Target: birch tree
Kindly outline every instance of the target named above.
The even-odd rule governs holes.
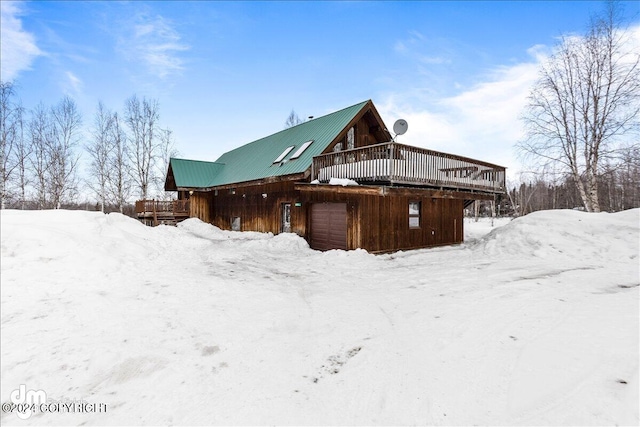
[[[12,82],[0,82],[0,188],[0,209],[5,209],[8,196],[8,187],[17,164],[15,160],[15,151],[22,133],[21,131],[22,119],[22,110],[20,106],[16,104],[14,86]]]
[[[92,142],[88,145],[85,148],[89,155],[91,160],[88,171],[89,175],[88,185],[95,192],[101,207],[101,212],[105,212],[105,205],[108,199],[108,185],[110,180],[111,168],[109,163],[114,146],[112,139],[113,133],[111,129],[113,122],[113,117],[110,111],[106,109],[102,102],[99,102],[95,113],[92,134]]]
[[[35,192],[35,199],[39,209],[44,209],[48,207],[48,195],[49,193],[48,176],[50,165],[50,158],[48,148],[51,143],[51,125],[48,110],[41,103],[32,110],[28,126],[28,134],[30,145],[32,149],[32,154],[29,160],[29,169],[33,177],[32,185]]]
[[[586,210],[597,212],[601,210],[598,195],[598,176],[603,158],[615,158],[621,147],[620,141],[638,129],[638,117],[640,109],[640,55],[629,47],[629,33],[617,27],[619,13],[614,3],[609,3],[605,15],[594,19],[585,37],[564,37],[556,51],[541,68],[539,78],[530,92],[528,106],[524,117],[527,133],[526,139],[518,144],[519,150],[546,165],[553,164],[562,166],[571,176]]]
[[[32,153],[32,146],[25,134],[26,128],[24,121],[25,111],[23,107],[19,105],[19,112],[17,115],[19,122],[17,128],[18,132],[19,132],[14,151],[15,165],[15,171],[14,182],[17,189],[18,197],[18,204],[20,209],[24,210],[26,206],[27,194],[27,188],[30,183],[28,162]]]
[[[132,170],[132,179],[138,190],[139,194],[142,199],[147,199],[151,184],[153,183],[155,178],[154,169],[159,153],[159,147],[157,135],[157,130],[159,115],[159,109],[157,100],[148,100],[144,97],[141,102],[135,94],[134,96],[126,100],[124,117],[130,132],[128,152],[128,156]]]
[[[131,185],[130,177],[131,173],[128,161],[127,147],[127,137],[121,121],[117,113],[114,113],[111,119],[110,134],[110,138],[112,145],[112,149],[109,158],[108,165],[110,172],[108,176],[108,192],[110,201],[116,205],[120,213],[122,213],[125,205],[130,197]]]
[[[82,122],[81,116],[74,101],[69,97],[64,97],[58,104],[51,109],[52,137],[48,146],[49,161],[50,165],[49,170],[51,201],[54,208],[60,209],[63,202],[72,198],[77,190],[77,167],[80,156],[74,151],[79,142]]]
[[[171,198],[164,190],[164,185],[171,158],[178,156],[178,152],[175,147],[175,142],[173,136],[173,132],[169,129],[161,129],[159,137],[160,143],[160,154],[158,160],[158,165],[156,183],[157,189],[159,194],[164,194],[163,199]]]

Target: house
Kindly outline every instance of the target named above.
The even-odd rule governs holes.
[[[505,188],[505,168],[489,163],[394,142],[372,101],[368,100],[333,113],[313,119],[229,151],[213,162],[171,158],[164,189],[178,192],[178,200],[189,200],[189,214],[223,229],[279,233],[292,232],[304,237],[312,248],[321,250],[362,248],[372,252],[385,252],[457,243],[463,241],[463,209],[475,200],[492,199]]]

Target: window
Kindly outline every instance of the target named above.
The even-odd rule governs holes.
[[[420,228],[420,222],[421,202],[409,202],[409,228]]]
[[[306,142],[296,151],[294,153],[290,158],[289,160],[295,159],[301,156],[306,149],[313,143],[313,140],[311,140]]]
[[[291,203],[282,203],[281,227],[281,232],[291,232]]]
[[[240,217],[232,217],[231,220],[231,229],[234,231],[241,231],[241,221]]]
[[[355,147],[355,132],[354,127],[351,127],[348,132],[347,135],[347,149],[354,149]]]
[[[273,161],[274,164],[277,163],[281,162],[286,156],[295,146],[289,146],[282,152],[280,156]]]

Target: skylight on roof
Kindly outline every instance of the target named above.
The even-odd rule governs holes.
[[[311,140],[304,143],[290,158],[290,160],[295,159],[301,156],[306,149],[315,141]]]
[[[289,146],[284,150],[280,156],[273,161],[274,164],[277,163],[281,162],[286,156],[295,146]]]

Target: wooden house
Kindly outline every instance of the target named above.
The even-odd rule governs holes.
[[[209,162],[171,158],[164,189],[178,192],[178,200],[189,199],[189,215],[228,230],[270,232],[274,233],[293,232],[305,238],[312,248],[321,250],[362,248],[372,252],[387,252],[463,242],[463,209],[475,200],[492,199],[505,188],[505,168],[485,162],[394,142],[372,101],[368,100],[336,112],[310,120],[227,152],[214,162]]]

